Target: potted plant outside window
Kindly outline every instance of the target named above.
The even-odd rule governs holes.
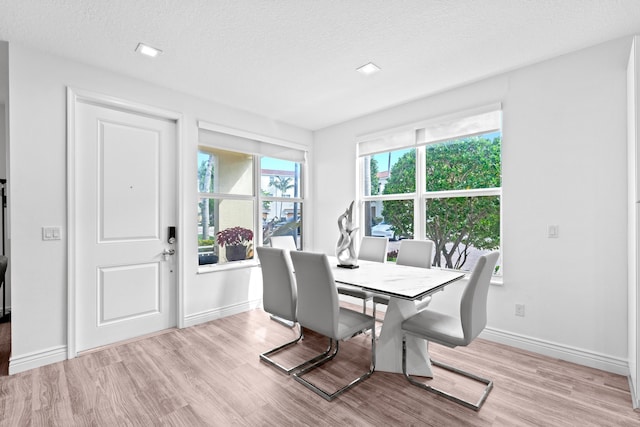
[[[216,239],[221,248],[225,248],[225,255],[228,261],[234,261],[248,259],[252,258],[253,254],[252,246],[253,242],[253,231],[242,227],[236,226],[237,227],[228,228],[217,233],[216,235]]]

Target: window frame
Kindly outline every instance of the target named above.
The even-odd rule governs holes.
[[[197,202],[203,199],[209,200],[213,199],[218,201],[223,200],[252,201],[254,208],[254,212],[257,212],[256,207],[257,200],[256,193],[256,163],[258,156],[240,151],[235,151],[235,153],[252,155],[252,194],[221,193],[219,192],[197,192]],[[254,249],[254,256],[248,260],[231,261],[227,261],[223,263],[218,263],[198,265],[198,272],[208,271],[212,269],[217,269],[228,268],[233,265],[253,265],[257,264]],[[206,152],[212,150],[219,150],[230,151],[225,148],[221,148],[207,145],[198,145],[197,152]],[[252,244],[255,250],[256,241],[257,227],[256,217],[254,214],[253,223],[253,239]],[[219,170],[218,159],[214,165],[215,174]]]
[[[300,204],[300,210],[302,213],[300,224],[300,250],[303,250],[305,242],[303,224],[304,226],[304,204],[306,183],[306,162],[295,162],[300,165],[299,176],[298,197],[268,196],[262,194],[261,180],[262,176],[262,171],[261,162],[262,158],[277,158],[272,156],[259,156],[256,166],[257,189],[258,203],[258,221],[260,221],[260,212],[263,202],[298,203]],[[260,246],[264,246],[263,226],[260,223],[259,228],[259,238]]]
[[[232,200],[253,201],[253,241],[254,255],[251,259],[201,265],[196,264],[198,274],[231,269],[252,267],[259,264],[255,250],[257,243],[262,247],[263,238],[261,214],[263,201],[273,201],[298,202],[302,211],[306,197],[307,152],[308,148],[303,145],[279,139],[206,122],[198,121],[198,128],[199,134],[198,138],[197,151],[221,150],[244,154],[252,156],[253,164],[252,195],[200,192],[198,188],[196,192],[196,203],[203,199]],[[294,161],[300,164],[300,185],[298,198],[263,196],[261,190],[261,160],[265,157]],[[245,147],[231,148],[223,143],[219,145],[202,137],[202,132],[214,132],[240,140],[244,139],[248,142]],[[196,160],[196,173],[194,177],[197,181],[197,171],[198,165]],[[291,153],[295,154],[295,159],[289,158]],[[300,224],[303,229],[304,219]],[[305,230],[301,230],[301,235],[304,235]],[[304,242],[303,236],[300,243]]]
[[[503,140],[503,129],[501,120],[498,128],[489,127],[483,130],[464,133],[447,138],[424,142],[418,141],[425,127],[459,118],[463,120],[478,113],[494,112],[499,113],[501,118],[502,109],[500,104],[476,108],[440,118],[425,120],[414,124],[361,136],[357,140],[356,158],[358,175],[357,192],[357,203],[360,221],[363,225],[366,217],[365,207],[367,202],[371,202],[395,200],[413,200],[413,234],[415,239],[426,239],[426,203],[428,199],[439,199],[461,197],[499,196],[500,201],[500,249],[499,272],[493,274],[492,283],[502,283],[504,267],[502,252],[503,236],[503,202],[502,193],[503,185],[501,173],[501,186],[497,187],[436,191],[426,191],[426,147],[433,144],[485,134],[496,131],[500,131],[500,149],[502,158]],[[410,147],[416,149],[415,180],[415,191],[409,193],[366,196],[365,179],[366,168],[364,159],[370,158],[376,154],[394,151]],[[370,144],[365,154],[360,154],[362,144]],[[390,148],[383,149],[385,140],[391,141]],[[405,145],[393,143],[401,139]],[[501,172],[504,168],[501,160]]]

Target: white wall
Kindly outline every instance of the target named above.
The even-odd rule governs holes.
[[[314,228],[315,250],[333,251],[337,237],[336,219],[355,196],[355,136],[498,101],[503,102],[503,233],[504,285],[491,287],[489,299],[489,319],[485,337],[619,373],[627,373],[626,128],[626,69],[631,38],[612,42],[507,73],[315,132],[314,193],[319,214]],[[459,288],[435,295],[433,305],[443,309],[452,308]],[[546,237],[548,224],[559,224],[560,237],[552,240]],[[514,317],[515,303],[525,304],[526,317]]]
[[[12,354],[9,371],[13,373],[66,358],[67,310],[67,240],[42,242],[41,226],[66,226],[66,86],[86,90],[183,113],[183,223],[179,226],[178,237],[186,242],[183,270],[186,325],[245,309],[261,297],[259,271],[255,268],[235,270],[197,275],[196,185],[197,169],[197,119],[311,146],[312,134],[307,131],[272,121],[263,117],[222,106],[100,69],[91,67],[15,44],[9,44],[10,106],[10,201],[12,248]]]
[[[9,111],[8,107],[9,101],[8,49],[8,43],[0,40],[0,178],[7,179],[7,169],[8,149],[7,145],[8,135],[8,115]],[[6,308],[9,309],[11,304],[11,296],[10,275],[5,276],[5,288]],[[9,254],[8,242],[5,239],[5,255]],[[6,238],[6,236],[0,236],[0,239]],[[3,208],[0,203],[0,210]],[[3,243],[0,240],[0,245]],[[7,234],[5,228],[5,235]]]
[[[628,216],[627,220],[628,234],[628,345],[629,377],[630,387],[634,408],[639,407],[638,394],[638,311],[640,306],[638,302],[638,245],[639,241],[638,234],[638,172],[638,136],[637,132],[638,118],[638,84],[640,73],[638,66],[638,51],[640,38],[636,35],[632,44],[627,71],[627,128],[628,148],[627,152],[628,162]]]

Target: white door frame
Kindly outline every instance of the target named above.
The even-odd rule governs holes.
[[[181,143],[184,138],[183,117],[181,113],[162,109],[117,98],[93,92],[67,87],[67,241],[67,274],[68,278],[67,295],[68,312],[67,319],[67,359],[77,357],[76,314],[77,310],[76,291],[76,280],[77,276],[76,263],[77,250],[76,243],[76,190],[75,186],[76,172],[76,103],[81,102],[86,102],[110,108],[115,108],[136,113],[140,113],[168,120],[175,121],[176,125],[176,190],[178,204],[176,215],[178,231],[177,236],[177,262],[178,273],[176,277],[176,324],[179,329],[184,327],[184,275],[183,261],[184,247],[183,212],[182,157]]]

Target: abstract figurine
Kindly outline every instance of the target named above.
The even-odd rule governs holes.
[[[338,226],[340,234],[336,249],[336,256],[338,259],[340,266],[352,268],[357,268],[357,257],[354,245],[354,233],[357,231],[358,227],[354,227],[353,218],[353,206],[355,201],[352,201],[347,210],[343,214],[338,217]]]

